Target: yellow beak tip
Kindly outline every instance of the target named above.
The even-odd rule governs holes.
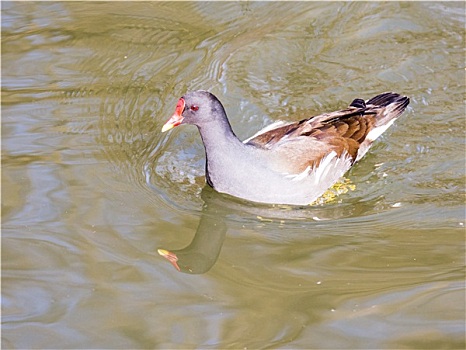
[[[163,128],[162,126],[161,132],[165,132],[173,128],[175,126],[172,124],[165,124],[164,126],[163,124]]]
[[[159,255],[164,256],[168,255],[169,253],[167,250],[163,249],[158,249],[157,251]]]

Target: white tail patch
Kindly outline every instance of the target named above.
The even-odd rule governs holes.
[[[366,138],[360,146],[358,152],[356,159],[356,162],[360,160],[367,152],[371,146],[373,142],[387,130],[394,122],[397,118],[394,118],[387,123],[383,125],[376,127],[369,132],[366,137]]]
[[[372,142],[374,141],[381,135],[394,123],[397,118],[393,118],[385,124],[374,128],[367,134],[366,139],[370,140]]]

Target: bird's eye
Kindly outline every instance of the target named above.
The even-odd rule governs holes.
[[[193,111],[197,111],[199,108],[199,106],[195,105],[193,105],[189,108]]]

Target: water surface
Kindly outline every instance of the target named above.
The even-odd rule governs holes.
[[[464,46],[465,6],[463,2],[325,2],[214,2],[2,2],[2,348],[296,348],[432,348],[465,348],[464,199],[464,101],[465,85]],[[244,139],[275,120],[289,121],[343,108],[355,98],[367,99],[387,90],[409,95],[412,103],[400,120],[381,137],[368,155],[346,175],[357,188],[326,204],[304,207],[264,206],[220,195],[204,186],[204,150],[196,129],[187,125],[161,135],[160,128],[171,115],[180,96],[193,89],[207,89],[221,98],[237,136]],[[180,272],[156,252],[160,248],[179,252]]]

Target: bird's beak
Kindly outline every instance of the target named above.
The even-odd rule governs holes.
[[[169,260],[172,265],[179,271],[180,271],[180,268],[177,263],[178,259],[178,258],[175,253],[168,251],[164,249],[158,249],[157,252],[162,256],[168,260]]]
[[[176,107],[175,112],[171,118],[164,124],[161,131],[164,132],[169,130],[181,124],[184,118],[182,115],[185,106],[185,102],[183,98],[180,98],[178,102]]]

